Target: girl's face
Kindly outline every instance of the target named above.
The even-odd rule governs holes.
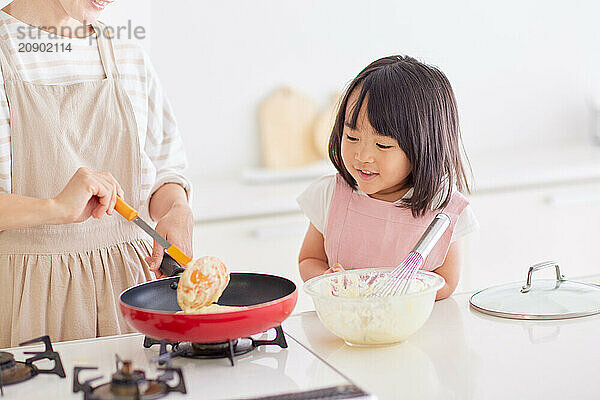
[[[58,1],[68,15],[72,18],[82,22],[91,22],[96,21],[102,10],[115,0],[58,0]]]
[[[353,107],[358,97],[360,90],[354,90],[347,101],[346,114],[341,143],[341,152],[344,166],[357,183],[359,189],[371,197],[381,200],[390,201],[397,201],[409,190],[405,185],[411,172],[412,167],[406,155],[399,146],[397,140],[390,137],[379,135],[370,124],[367,114],[367,98],[363,103],[359,113],[355,129],[350,128],[348,123],[351,119]]]

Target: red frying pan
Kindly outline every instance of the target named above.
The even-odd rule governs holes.
[[[176,290],[179,277],[166,278],[144,283],[125,290],[120,296],[120,308],[124,317],[133,328],[155,339],[176,342],[186,341],[200,343],[209,343],[222,342],[263,332],[280,325],[293,312],[297,299],[296,285],[288,279],[272,275],[251,273],[231,273],[229,283],[217,304],[232,306],[245,306],[243,310],[224,313],[202,314],[175,314],[180,310],[176,296]],[[160,269],[165,273],[181,268],[166,254]]]
[[[245,306],[243,310],[224,313],[202,314],[176,314],[180,309],[177,300],[177,285],[180,278],[175,276],[184,270],[175,260],[185,265],[191,259],[175,246],[165,240],[138,216],[137,212],[118,197],[115,209],[128,220],[134,222],[155,239],[166,251],[161,266],[161,271],[166,275],[171,277],[141,284],[125,290],[120,296],[120,306],[123,316],[134,328],[152,338],[174,342],[188,341],[198,343],[209,343],[222,342],[263,332],[280,325],[290,314],[294,308],[297,300],[297,291],[294,283],[284,278],[272,275],[248,273],[231,273],[229,284],[219,299],[218,304],[232,306]]]

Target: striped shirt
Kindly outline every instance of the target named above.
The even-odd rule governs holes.
[[[186,166],[186,159],[181,137],[170,104],[163,91],[146,53],[138,44],[113,38],[113,46],[122,84],[132,104],[137,125],[141,154],[141,198],[146,199],[145,206],[147,212],[149,197],[164,183],[177,183],[183,186],[189,194],[190,184],[183,173]],[[101,61],[95,34],[87,38],[70,38],[60,37],[28,25],[0,10],[0,39],[6,42],[10,51],[9,55],[17,66],[17,72],[22,80],[44,84],[68,84],[92,80],[102,80],[105,76]],[[2,77],[0,88],[0,193],[11,193],[10,114],[4,84]],[[49,52],[35,51],[19,51],[19,46],[35,44],[59,45],[58,51]],[[60,51],[68,45],[71,51]]]

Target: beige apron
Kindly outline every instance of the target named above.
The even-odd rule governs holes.
[[[17,345],[21,341],[47,334],[55,341],[119,334],[132,331],[119,313],[118,294],[126,288],[151,278],[144,259],[151,251],[151,244],[145,241],[141,230],[116,214],[96,220],[91,218],[82,223],[63,225],[48,225],[0,232],[0,348]],[[23,81],[18,74],[5,40],[0,40],[0,61],[10,112],[11,129],[12,193],[39,198],[53,198],[60,192],[77,169],[84,166],[96,171],[110,171],[124,189],[125,200],[138,209],[142,206],[140,195],[141,176],[139,140],[132,106],[120,81],[111,41],[96,27],[100,55],[106,78],[100,81],[89,81],[65,85],[47,85]]]

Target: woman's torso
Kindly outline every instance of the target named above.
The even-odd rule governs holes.
[[[27,338],[48,334],[54,340],[67,340],[123,333],[131,331],[118,311],[118,296],[124,289],[149,279],[150,273],[143,261],[150,253],[150,246],[141,230],[117,215],[70,224],[34,226],[0,231],[0,271],[2,275],[0,297],[0,347],[17,344]],[[20,71],[27,68],[28,64],[16,64],[13,58],[19,51],[10,47],[6,38],[0,40],[0,64],[2,72],[4,93],[8,101],[10,121],[10,191],[15,194],[41,198],[52,196],[61,190],[77,168],[85,166],[97,171],[110,171],[124,188],[124,198],[137,208],[141,206],[141,151],[137,123],[129,96],[123,86],[115,60],[112,42],[102,37],[95,48],[103,66],[101,78],[70,83],[32,82],[24,80]]]
[[[58,37],[38,29],[33,29],[4,12],[0,12],[0,39],[5,40],[10,49],[12,60],[17,66],[19,77],[25,81],[50,85],[67,85],[79,82],[103,80],[104,71],[98,51],[96,35],[86,38],[70,38]],[[150,157],[154,147],[162,142],[161,126],[149,126],[148,121],[158,119],[149,117],[149,113],[161,114],[159,120],[173,118],[169,113],[164,111],[161,104],[153,104],[149,95],[151,80],[149,76],[149,67],[141,46],[113,38],[113,47],[120,74],[120,81],[131,103],[136,123],[140,149],[141,174],[140,199],[147,199],[156,178],[156,168]],[[11,193],[10,116],[7,99],[2,80],[0,84],[0,192]],[[33,51],[33,44],[41,46],[47,51]],[[148,207],[141,207],[140,211],[144,213]]]

